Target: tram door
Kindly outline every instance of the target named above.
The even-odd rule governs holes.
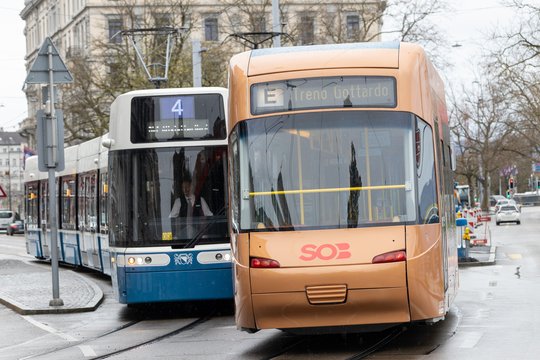
[[[442,241],[443,272],[444,278],[444,288],[445,294],[448,289],[449,284],[448,261],[448,236],[447,231],[448,223],[447,214],[444,207],[444,194],[446,193],[445,189],[445,164],[444,143],[440,137],[439,132],[439,120],[435,115],[435,129],[436,149],[438,161],[439,184],[439,193],[442,198],[441,200],[443,215],[441,218],[442,226],[442,233],[441,231]]]
[[[97,212],[97,189],[98,183],[97,170],[81,175],[79,179],[79,222],[78,226],[80,231],[81,241],[80,245],[81,249],[81,258],[83,265],[102,271],[102,265],[100,261],[100,249],[98,233]]]

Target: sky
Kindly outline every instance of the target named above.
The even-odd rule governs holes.
[[[448,61],[453,67],[444,70],[444,78],[447,83],[447,92],[449,87],[456,89],[462,86],[470,87],[477,78],[479,71],[479,64],[482,54],[486,51],[486,47],[494,45],[489,36],[496,30],[508,29],[511,25],[512,17],[515,16],[512,8],[503,6],[501,0],[448,0],[451,10],[437,15],[433,20],[445,33],[448,44],[453,45],[449,54]]]
[[[22,90],[26,76],[25,63],[24,58],[26,51],[24,32],[24,23],[19,15],[24,6],[24,0],[15,0],[7,1],[5,0],[0,3],[0,45],[2,49],[0,52],[0,127],[5,131],[16,131],[19,127],[19,123],[27,117],[27,106],[24,92]]]
[[[487,43],[487,36],[491,30],[497,27],[507,27],[512,17],[512,12],[500,4],[500,0],[446,0],[454,10],[438,14],[434,20],[446,34],[447,43],[460,47],[452,47],[449,55],[449,62],[453,64],[452,69],[446,69],[443,78],[448,79],[454,79],[451,85],[454,89],[462,84],[469,86],[474,81],[475,71],[483,45]],[[27,117],[27,112],[25,96],[22,89],[26,76],[26,72],[24,58],[26,50],[24,32],[24,23],[19,15],[24,6],[24,0],[3,0],[0,6],[0,44],[2,48],[0,55],[0,127],[5,131],[16,131],[19,127],[19,123]]]

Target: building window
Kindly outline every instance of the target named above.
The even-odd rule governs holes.
[[[263,15],[255,19],[254,27],[254,31],[257,32],[266,32],[266,20],[265,15]]]
[[[314,16],[305,14],[300,16],[300,30],[299,28],[300,36],[300,44],[305,45],[314,44]]]
[[[140,15],[136,15],[133,19],[132,24],[132,28],[135,29],[142,29],[146,27],[145,24],[144,17]]]
[[[347,20],[347,38],[350,39],[357,39],[359,35],[360,31],[360,19],[358,15],[347,15],[346,22]]]
[[[172,15],[169,13],[154,13],[153,15],[154,23],[154,27],[158,28],[165,27],[173,26],[173,22]]]
[[[108,19],[108,26],[109,42],[117,44],[122,42],[122,37],[120,33],[121,32],[123,27],[123,23],[121,18],[113,17],[112,17]]]
[[[205,40],[208,41],[218,41],[218,21],[217,17],[209,17],[204,20],[205,36]]]

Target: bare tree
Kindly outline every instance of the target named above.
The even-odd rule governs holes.
[[[469,185],[474,185],[476,181],[485,191],[480,203],[483,210],[488,208],[488,191],[492,175],[497,176],[504,167],[512,165],[506,161],[510,152],[519,151],[517,146],[508,146],[513,127],[513,118],[508,110],[508,99],[504,94],[505,89],[493,82],[487,83],[475,82],[478,86],[471,90],[464,89],[459,100],[454,99],[451,113],[452,133],[458,148],[458,163],[457,174],[464,177]]]
[[[249,48],[266,48],[272,46],[273,31],[272,26],[272,0],[259,0],[255,1],[245,0],[218,0],[222,5],[222,11],[223,16],[226,21],[224,28],[228,36],[227,40],[232,38],[243,45],[244,49]],[[284,2],[280,2],[280,13],[283,13]],[[236,47],[233,44],[232,48]]]
[[[388,0],[384,15],[384,19],[385,25],[379,35],[396,40],[417,43],[422,45],[430,56],[431,60],[437,68],[441,69],[450,67],[444,55],[450,46],[445,39],[445,34],[437,25],[435,21],[434,16],[446,11],[450,10],[449,6],[446,0]]]
[[[513,7],[517,13],[519,21],[514,22],[512,27],[493,35],[495,42],[500,45],[489,54],[486,71],[495,72],[496,80],[503,84],[507,90],[507,95],[511,100],[509,106],[516,121],[512,130],[520,137],[520,143],[525,143],[529,146],[518,155],[537,161],[540,160],[540,76],[538,71],[540,67],[540,6],[532,1],[514,0],[506,2],[507,6]]]
[[[90,53],[71,57],[68,63],[74,78],[74,83],[66,86],[62,96],[65,119],[65,134],[67,144],[74,144],[103,134],[108,130],[109,114],[109,107],[115,97],[124,92],[152,87],[142,68],[134,50],[126,36],[119,32],[111,38],[94,39],[90,47]],[[190,2],[186,0],[173,0],[151,1],[142,3],[132,0],[119,0],[115,5],[115,17],[122,20],[122,30],[137,28],[155,28],[165,26],[185,29],[180,35],[176,37],[170,61],[169,77],[167,87],[183,87],[191,85],[191,51],[186,51],[186,39],[189,34],[189,20]],[[153,52],[164,52],[163,45],[156,37],[145,40],[143,51],[153,56]],[[150,57],[149,61],[156,63],[162,60]]]

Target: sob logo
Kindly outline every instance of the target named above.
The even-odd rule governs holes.
[[[312,244],[307,244],[303,246],[301,250],[302,254],[299,258],[305,261],[311,261],[317,259],[325,260],[342,259],[351,258],[351,254],[348,250],[351,246],[347,243],[338,243],[336,244],[324,244],[319,246]]]

